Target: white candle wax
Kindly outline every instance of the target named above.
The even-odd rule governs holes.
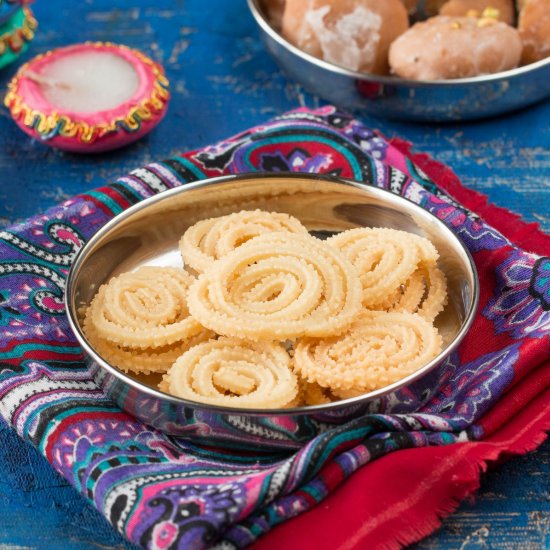
[[[47,101],[59,110],[85,113],[91,113],[115,108],[131,98],[137,90],[139,82],[138,74],[132,65],[118,55],[104,51],[91,51],[87,52],[76,52],[53,60],[43,67],[40,72],[42,92]]]

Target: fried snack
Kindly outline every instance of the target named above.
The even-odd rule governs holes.
[[[429,240],[410,233],[386,228],[360,228],[346,231],[323,241],[309,235],[301,224],[289,216],[255,210],[199,222],[188,231],[184,257],[202,258],[206,270],[196,279],[182,269],[147,267],[115,277],[101,287],[85,313],[83,328],[89,342],[104,359],[122,370],[140,374],[167,373],[158,387],[166,393],[207,404],[243,408],[287,408],[327,404],[336,399],[355,397],[398,381],[428,363],[441,351],[442,339],[431,322],[444,307],[447,297],[445,276],[437,266],[438,252]]]
[[[391,44],[389,55],[390,65],[393,73],[403,78],[418,80],[438,80],[463,78],[496,73],[517,67],[521,59],[522,45],[518,31],[510,26],[491,18],[478,19],[471,17],[449,17],[441,15],[416,24]]]
[[[287,408],[294,408],[304,406],[313,406],[331,403],[334,399],[334,397],[330,390],[322,387],[318,384],[309,382],[305,380],[298,374],[297,376],[298,384],[298,391],[296,396],[287,406]]]
[[[439,14],[447,16],[462,16],[485,17],[492,17],[509,25],[513,25],[515,18],[514,0],[450,0],[441,7]]]
[[[326,388],[324,388],[318,384],[309,382],[305,380],[301,379],[299,384],[301,397],[303,404],[307,406],[312,406],[326,404],[332,402],[330,391]]]
[[[390,311],[417,313],[428,321],[432,322],[435,318],[443,309],[447,302],[447,284],[445,275],[436,265],[428,264],[421,262],[418,268],[404,284],[402,284],[396,294],[391,296],[383,309]]]
[[[426,266],[421,264],[420,270],[424,278],[428,290],[420,308],[416,312],[426,320],[432,322],[436,317],[444,308],[447,303],[447,281],[443,272],[436,266],[430,265]]]
[[[191,314],[203,325],[222,335],[261,340],[279,340],[292,339],[302,336],[324,336],[343,332],[351,323],[360,310],[362,289],[357,271],[342,253],[314,237],[285,233],[271,233],[256,237],[211,265],[196,281],[190,289],[188,303]]]
[[[410,277],[403,283],[399,287],[395,293],[389,296],[388,301],[384,303],[382,309],[390,311],[398,311],[414,313],[418,310],[426,292],[426,282],[423,273],[420,269],[416,269]]]
[[[406,283],[416,270],[418,265],[421,261],[428,265],[435,265],[438,257],[437,250],[428,240],[413,234],[398,230],[382,228],[358,228],[343,232],[327,240],[327,244],[343,252],[358,270],[363,288],[363,305],[370,309],[383,309],[392,307],[399,298],[400,286]],[[414,285],[419,286],[417,280]]]
[[[220,217],[203,220],[197,223],[188,229],[180,240],[180,251],[185,264],[198,272],[202,272],[208,268],[213,261],[217,260],[252,238],[262,234],[274,232],[286,232],[307,235],[307,230],[296,218],[283,213],[266,212],[259,210],[243,211]]]
[[[388,50],[392,41],[408,29],[408,12],[400,0],[309,0],[287,0],[282,22],[282,34],[288,41],[311,55],[350,69],[379,74],[388,74]]]
[[[550,0],[527,0],[520,14],[519,23],[519,31],[523,45],[522,60],[522,64],[529,64],[546,58],[550,56]]]
[[[124,348],[135,348],[143,350],[154,349],[178,343],[193,337],[205,329],[197,321],[189,316],[186,300],[188,289],[194,280],[192,276],[180,269],[165,267],[143,267],[135,272],[124,273],[110,280],[108,284],[102,286],[91,303],[88,311],[89,323],[100,338]]]
[[[349,397],[381,388],[391,384],[411,374],[429,362],[441,351],[442,341],[435,327],[417,314],[364,310],[344,335],[324,339],[304,338],[297,343],[293,360],[295,371],[308,381],[329,388],[340,396],[345,395]]]
[[[283,347],[277,343],[247,341],[234,338],[221,337],[195,346],[183,354],[175,363],[163,379],[160,389],[178,397],[212,405],[246,408],[284,408],[296,398],[298,391],[297,379],[290,366],[290,357]]]
[[[132,372],[138,374],[166,373],[176,360],[180,356],[191,347],[209,339],[215,334],[205,329],[189,339],[169,345],[160,347],[143,349],[135,348],[126,348],[102,338],[98,335],[91,322],[90,316],[87,316],[84,322],[84,330],[87,340],[99,355],[110,364],[125,372]]]

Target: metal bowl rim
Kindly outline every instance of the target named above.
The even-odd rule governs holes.
[[[172,404],[211,412],[245,416],[278,416],[307,415],[332,411],[351,406],[360,405],[389,394],[416,381],[433,370],[456,349],[472,325],[478,307],[480,290],[476,266],[469,251],[458,237],[438,218],[415,203],[390,191],[347,179],[324,175],[286,172],[269,173],[258,172],[252,173],[215,177],[185,184],[159,193],[143,200],[115,216],[95,233],[78,253],[69,271],[64,298],[64,303],[70,328],[87,355],[104,370],[139,391]],[[473,283],[471,303],[460,329],[450,344],[422,368],[388,386],[356,397],[320,405],[283,409],[244,409],[212,405],[188,400],[167,394],[140,382],[107,362],[90,345],[80,328],[74,296],[75,288],[75,281],[91,250],[113,229],[125,220],[155,204],[175,195],[196,189],[238,180],[279,179],[282,178],[322,181],[353,187],[380,197],[386,201],[405,204],[407,208],[434,221],[445,234],[457,243],[467,257]]]
[[[247,0],[248,7],[257,23],[270,37],[293,54],[322,69],[345,76],[366,82],[390,85],[397,85],[415,87],[446,87],[458,85],[473,85],[502,81],[531,73],[550,65],[550,57],[540,60],[536,62],[509,70],[487,75],[457,79],[435,80],[413,80],[390,76],[379,75],[351,70],[308,54],[288,41],[275,29],[264,16],[259,4],[259,0]]]

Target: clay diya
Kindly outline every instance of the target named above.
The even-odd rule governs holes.
[[[97,42],[80,44],[56,49],[36,57],[22,67],[9,84],[5,102],[14,120],[23,131],[47,145],[70,151],[83,153],[100,152],[121,147],[137,140],[153,129],[165,115],[169,99],[168,82],[161,66],[137,50],[121,45]]]

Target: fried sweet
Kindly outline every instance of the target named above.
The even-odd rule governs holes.
[[[409,13],[409,14],[413,14],[416,12],[419,1],[420,0],[401,0],[404,5]]]
[[[518,13],[520,13],[523,9],[528,1],[529,0],[516,0],[516,5]]]
[[[388,52],[391,42],[409,27],[407,10],[400,0],[317,0],[306,1],[301,0],[287,0],[282,22],[282,35],[294,45],[310,54],[349,69],[378,74],[388,74]]]
[[[546,58],[550,56],[550,0],[527,0],[520,14],[519,21],[519,31],[523,45],[522,58],[522,63],[527,64],[535,62]]]
[[[502,22],[485,18],[436,16],[424,22],[417,23],[395,41],[391,46],[389,56],[392,72],[400,77],[415,80],[438,80],[463,78],[495,73],[517,67],[520,61],[522,46],[518,31]]]

